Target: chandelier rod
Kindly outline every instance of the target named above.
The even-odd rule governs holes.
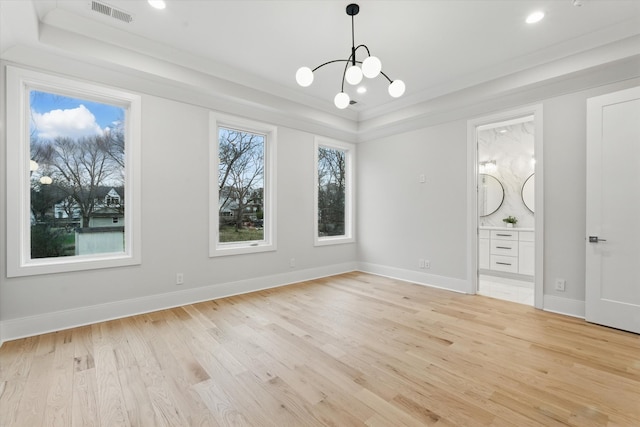
[[[356,64],[356,52],[357,48],[353,47],[355,46],[355,42],[354,21],[354,15],[358,13],[359,9],[356,9],[355,13],[351,13],[352,25],[352,65],[355,66]],[[369,54],[369,51],[367,47],[367,51]],[[345,68],[345,73],[346,71],[346,66]],[[363,46],[365,45],[360,45]],[[359,45],[358,48],[360,47]]]

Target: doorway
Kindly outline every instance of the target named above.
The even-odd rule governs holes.
[[[543,251],[542,182],[542,106],[536,106],[515,110],[468,121],[469,214],[469,250],[470,292],[542,308],[542,255]]]
[[[526,116],[476,127],[477,144],[478,172],[478,259],[479,275],[477,292],[482,295],[533,306],[534,293],[535,203],[533,197],[535,185],[535,163],[534,140],[535,131],[532,115]]]

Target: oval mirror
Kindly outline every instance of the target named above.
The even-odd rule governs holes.
[[[478,202],[479,216],[482,217],[490,215],[497,211],[504,201],[504,188],[498,179],[493,176],[485,174],[479,174],[478,187]]]
[[[526,207],[533,213],[535,212],[535,199],[534,195],[535,191],[535,179],[534,174],[531,174],[525,181],[522,187],[521,193],[523,202]]]

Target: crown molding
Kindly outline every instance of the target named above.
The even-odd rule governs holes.
[[[178,52],[171,61],[123,46],[123,41],[119,39],[109,43],[62,29],[57,25],[64,22],[65,16],[48,13],[46,22],[40,22],[36,41],[31,37],[25,38],[29,43],[4,47],[1,58],[12,63],[84,79],[90,79],[131,90],[169,98],[190,104],[264,121],[350,142],[362,142],[443,122],[470,117],[491,111],[536,101],[559,94],[640,76],[640,35],[636,35],[537,66],[451,92],[446,88],[427,94],[417,94],[390,106],[395,108],[384,113],[376,112],[336,111],[303,94],[288,88],[274,88],[272,84],[251,80],[251,87],[220,77],[228,73],[206,60]],[[69,58],[60,62],[60,57]]]

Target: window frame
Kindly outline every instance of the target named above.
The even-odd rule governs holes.
[[[277,126],[239,117],[210,111],[209,172],[209,256],[213,257],[246,254],[274,251],[277,249],[276,212],[277,175],[276,170],[277,142]],[[219,242],[219,224],[220,220],[219,209],[219,128],[229,128],[240,131],[264,135],[264,184],[263,193],[264,213],[263,228],[264,232],[263,241]]]
[[[355,231],[355,167],[356,145],[345,142],[317,136],[314,139],[314,246],[320,246],[351,243],[356,242]],[[346,172],[345,187],[345,234],[340,236],[334,236],[320,237],[318,215],[319,211],[318,178],[318,163],[319,157],[318,152],[321,147],[340,150],[345,152],[345,166]]]
[[[127,266],[141,264],[141,99],[139,95],[85,81],[48,74],[7,65],[6,70],[6,89],[7,145],[6,149],[7,193],[7,277],[16,277]],[[30,106],[29,93],[30,89],[120,106],[125,112],[125,216],[125,252],[81,255],[31,259],[30,198],[29,164],[30,160],[30,142],[29,135],[30,117],[29,110]]]

